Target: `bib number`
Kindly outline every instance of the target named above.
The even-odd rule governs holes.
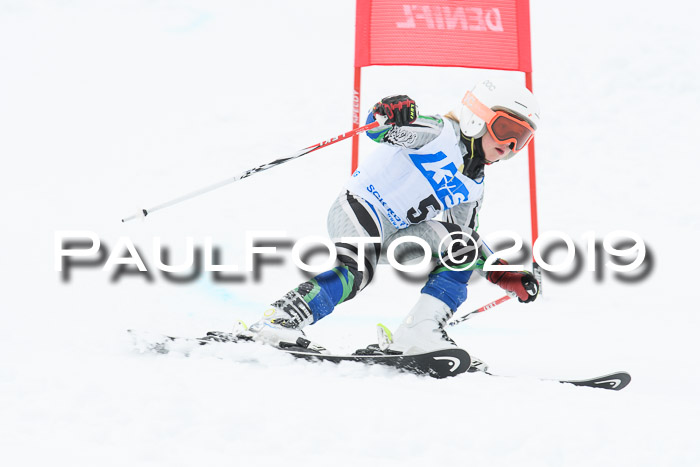
[[[441,205],[439,201],[435,195],[431,194],[430,196],[422,200],[419,204],[417,208],[411,208],[407,213],[407,218],[411,224],[416,224],[426,219],[432,208],[433,212],[437,212],[441,209]]]

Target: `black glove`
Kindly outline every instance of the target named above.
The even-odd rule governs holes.
[[[528,303],[534,301],[537,297],[539,293],[539,283],[529,271],[491,271],[487,273],[486,279],[507,291],[515,293],[518,299],[522,303]],[[508,264],[505,260],[500,259],[493,263],[503,265]]]
[[[394,95],[383,99],[373,107],[372,111],[376,120],[380,122],[382,125],[386,124],[400,126],[411,124],[417,119],[418,115],[417,107],[414,100],[405,95]]]

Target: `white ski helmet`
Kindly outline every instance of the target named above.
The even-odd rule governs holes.
[[[491,77],[482,81],[466,94],[461,106],[460,119],[460,127],[463,134],[468,137],[478,138],[483,136],[487,130],[487,122],[475,114],[472,108],[466,105],[467,97],[471,95],[486,107],[495,111],[502,110],[523,120],[536,130],[540,123],[539,106],[534,96],[523,84],[504,78]],[[515,155],[513,151],[503,159],[509,158]]]

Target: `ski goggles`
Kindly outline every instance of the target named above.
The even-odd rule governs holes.
[[[471,110],[474,114],[485,122],[489,132],[496,142],[500,144],[512,144],[512,152],[516,153],[525,147],[531,141],[534,136],[535,131],[528,123],[501,110],[494,111],[478,100],[475,95],[468,90],[462,101],[465,106]]]

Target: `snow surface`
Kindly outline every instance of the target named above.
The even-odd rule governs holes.
[[[233,359],[205,351],[191,357],[138,354],[124,331],[129,328],[193,336],[212,329],[229,329],[237,318],[252,323],[266,305],[304,278],[288,259],[281,265],[265,265],[261,280],[217,284],[209,274],[190,284],[171,284],[154,268],[152,238],[160,235],[175,261],[183,261],[185,236],[212,237],[227,263],[242,264],[245,230],[286,230],[291,238],[325,234],[325,213],[349,172],[349,142],[344,142],[137,222],[119,223],[120,218],[348,130],[350,126],[355,3],[314,0],[247,2],[165,0],[113,2],[5,0],[0,3],[0,187],[2,191],[0,333],[0,464],[10,466],[372,465],[569,466],[700,466],[698,435],[700,376],[697,369],[699,323],[695,285],[699,226],[697,132],[699,124],[698,3],[686,2],[531,2],[534,80],[544,119],[536,141],[540,231],[562,230],[583,247],[582,234],[593,230],[598,239],[619,228],[639,233],[650,249],[645,279],[624,283],[606,268],[599,279],[585,268],[566,281],[545,280],[543,297],[528,306],[510,301],[451,330],[453,338],[497,372],[517,378],[494,378],[479,374],[440,381],[349,364],[337,366],[297,362],[275,352]],[[386,266],[371,287],[307,333],[338,352],[373,343],[377,321],[394,329],[417,297],[420,284],[407,282]],[[490,73],[482,70],[371,67],[363,71],[363,110],[384,95],[400,92],[413,96],[424,113],[447,112],[472,82]],[[95,268],[74,269],[68,283],[54,269],[54,231],[93,230],[111,250],[122,235],[131,238],[153,271],[151,282],[132,274],[111,282],[111,272]],[[510,228],[530,240],[526,155],[488,169],[487,202],[480,218],[482,234]],[[534,377],[584,378],[618,370],[630,371],[633,383],[620,393],[542,382]],[[497,288],[475,280],[463,312],[501,296]],[[372,150],[370,141],[362,142],[362,155]]]

